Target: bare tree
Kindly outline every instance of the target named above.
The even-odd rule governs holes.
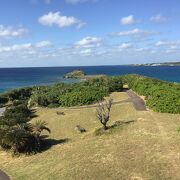
[[[103,126],[103,129],[106,130],[107,130],[107,122],[109,121],[111,108],[112,106],[113,99],[111,98],[108,100],[107,100],[104,102],[99,103],[97,110],[96,108],[97,112],[97,116]]]

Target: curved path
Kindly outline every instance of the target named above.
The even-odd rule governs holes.
[[[0,170],[0,180],[10,180],[9,176],[7,174]]]
[[[131,90],[126,90],[126,92],[130,98],[130,99],[133,103],[135,108],[136,108],[137,111],[146,111],[147,110],[146,107],[144,100],[142,99]]]
[[[79,109],[90,108],[97,107],[100,105],[96,104],[91,105],[80,106],[72,107],[68,107],[68,109]],[[116,101],[111,104],[118,104],[128,102],[132,102],[130,98],[126,99],[128,100]]]
[[[116,101],[112,103],[114,104],[118,104],[132,102],[134,106],[137,111],[145,111],[147,110],[146,107],[144,100],[142,99],[131,90],[127,89],[124,89],[124,93],[125,92],[128,94],[129,98],[125,100],[120,101]],[[92,105],[79,106],[73,107],[68,107],[68,109],[80,109],[89,108],[98,107],[98,104],[94,104]]]

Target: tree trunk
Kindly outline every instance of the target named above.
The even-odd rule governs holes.
[[[106,125],[107,124],[103,124],[103,130],[107,130],[108,129]]]

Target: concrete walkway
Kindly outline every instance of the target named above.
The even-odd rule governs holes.
[[[137,111],[145,111],[147,110],[146,107],[144,100],[142,99],[131,90],[127,89],[124,89],[124,93],[125,92],[128,94],[129,98],[125,100],[119,101],[113,101],[112,105],[113,104],[118,104],[132,102],[134,106]],[[78,109],[91,108],[98,107],[98,104],[94,104],[92,105],[79,106],[73,107],[68,107],[68,109]],[[61,110],[63,109],[61,108],[60,108]]]
[[[147,110],[146,107],[144,100],[142,99],[131,90],[127,90],[126,92],[130,98],[130,99],[133,103],[133,104],[137,111],[146,111]]]
[[[10,180],[9,176],[8,175],[7,176],[5,172],[4,174],[4,172],[0,170],[0,180]]]

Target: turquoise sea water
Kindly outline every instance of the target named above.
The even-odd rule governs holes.
[[[173,82],[180,82],[180,66],[88,66],[84,67],[58,67],[26,68],[0,68],[0,92],[3,92],[7,90],[19,87],[38,85],[44,85],[53,83],[58,82],[66,82],[71,83],[72,81],[73,80],[69,80],[63,79],[63,75],[73,70],[75,70],[79,69],[84,71],[88,74],[90,75],[99,74],[104,74],[112,76],[115,75],[132,74],[132,73],[158,78],[162,80]]]

